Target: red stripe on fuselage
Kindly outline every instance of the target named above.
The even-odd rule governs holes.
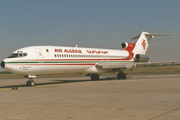
[[[29,64],[25,63],[27,64],[11,64],[14,65],[95,65],[95,63],[88,63],[90,64],[87,63],[83,64],[85,63],[79,64],[81,63],[73,64],[75,63],[71,64],[53,64],[49,63],[45,64],[41,63],[33,64]]]
[[[56,61],[120,61],[131,60],[129,56],[127,58],[121,59],[30,59],[24,60],[26,59],[20,60],[17,61],[27,61],[25,62],[30,61],[53,61],[51,62]]]

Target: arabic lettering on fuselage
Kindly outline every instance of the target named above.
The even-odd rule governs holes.
[[[102,53],[103,54],[108,54],[108,51],[104,51],[96,50],[85,50],[90,54],[95,54],[93,53],[100,54]]]
[[[64,53],[82,53],[82,51],[81,50],[71,49],[63,49],[65,50],[59,49],[55,49],[55,52]]]

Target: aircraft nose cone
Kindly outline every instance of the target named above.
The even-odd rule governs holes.
[[[1,63],[1,67],[4,68],[5,66],[5,62],[3,60]]]

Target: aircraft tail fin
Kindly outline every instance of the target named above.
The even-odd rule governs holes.
[[[159,33],[161,34],[154,33],[142,32],[141,35],[139,35],[133,38],[131,38],[132,40],[137,39],[138,39],[132,52],[134,53],[134,55],[138,54],[145,55],[149,45],[150,39],[154,38],[154,36],[161,36],[174,35],[170,33]]]

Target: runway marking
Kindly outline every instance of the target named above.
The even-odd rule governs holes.
[[[35,86],[33,86],[38,88],[49,87],[62,85],[66,85],[64,84],[59,83],[59,84],[46,85]]]
[[[1,89],[0,90],[12,90],[9,88],[3,88]]]
[[[34,86],[37,87],[45,87],[43,86]]]
[[[179,108],[171,110],[159,115],[149,119],[150,120],[152,120],[163,116],[167,114],[169,114],[173,112],[178,111]]]

